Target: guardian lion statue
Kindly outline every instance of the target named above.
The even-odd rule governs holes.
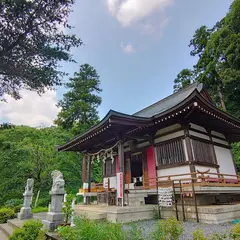
[[[26,185],[24,194],[28,194],[26,193],[30,194],[28,193],[33,193],[33,191],[34,179],[33,178],[29,178],[28,180],[27,178],[27,185]]]
[[[51,174],[52,180],[53,178],[53,183],[51,191],[54,192],[64,192],[64,188],[65,182],[63,178],[63,174],[59,171],[58,170],[54,170]]]

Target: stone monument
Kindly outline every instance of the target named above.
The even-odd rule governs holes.
[[[18,219],[22,220],[23,219],[27,219],[32,218],[33,215],[31,211],[31,204],[33,193],[33,191],[34,179],[30,178],[31,179],[27,179],[27,184],[25,188],[25,192],[23,193],[24,199],[23,207],[22,207],[20,211],[17,215]]]
[[[62,212],[62,206],[65,192],[64,187],[65,182],[63,178],[63,174],[60,171],[56,170],[51,173],[51,176],[53,180],[52,188],[50,192],[51,198],[51,203],[49,207],[49,210],[46,217],[46,220],[43,220],[43,224],[49,229],[47,230],[54,231],[57,227],[57,226],[63,223],[64,221],[64,215]]]

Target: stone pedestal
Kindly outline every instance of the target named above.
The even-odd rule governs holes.
[[[51,203],[49,206],[49,210],[47,214],[46,219],[42,221],[43,223],[49,231],[54,231],[58,226],[64,222],[64,215],[62,212],[62,206],[64,198],[65,191],[64,190],[64,182],[62,173],[58,171],[54,171],[52,172],[53,184],[51,192],[50,190],[51,199]]]
[[[49,231],[54,231],[57,227],[58,226],[64,222],[64,215],[62,212],[62,206],[65,192],[57,192],[59,193],[50,192],[51,196],[52,196],[51,199],[50,211],[47,213],[46,220],[44,220],[42,221]]]
[[[31,204],[33,193],[33,188],[34,180],[32,179],[28,179],[27,182],[27,186],[26,184],[24,195],[23,193],[24,199],[24,201],[23,206],[20,211],[17,215],[18,219],[22,220],[24,219],[28,219],[33,217],[33,215],[31,211]]]

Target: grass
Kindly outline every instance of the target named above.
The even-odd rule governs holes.
[[[32,209],[32,213],[37,213],[44,212],[48,212],[48,207],[37,207]]]

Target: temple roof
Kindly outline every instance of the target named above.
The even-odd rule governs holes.
[[[140,132],[143,135],[149,134],[151,130],[158,129],[168,126],[174,122],[178,122],[184,119],[203,125],[211,129],[222,132],[228,135],[229,140],[234,141],[240,141],[240,120],[222,111],[215,106],[212,100],[204,88],[202,84],[194,83],[186,88],[163,99],[151,105],[132,115],[130,115],[110,110],[106,116],[97,124],[84,133],[74,138],[70,141],[63,145],[58,147],[58,151],[78,151],[82,152],[87,151],[94,151],[112,144],[120,139],[124,136],[126,138],[131,137],[133,133],[135,134]]]
[[[159,114],[171,108],[180,103],[185,99],[192,93],[196,90],[200,93],[203,89],[203,84],[194,83],[187,87],[182,90],[170,95],[167,97],[143,109],[134,114],[133,115],[133,116],[146,117],[151,117],[155,115]]]

